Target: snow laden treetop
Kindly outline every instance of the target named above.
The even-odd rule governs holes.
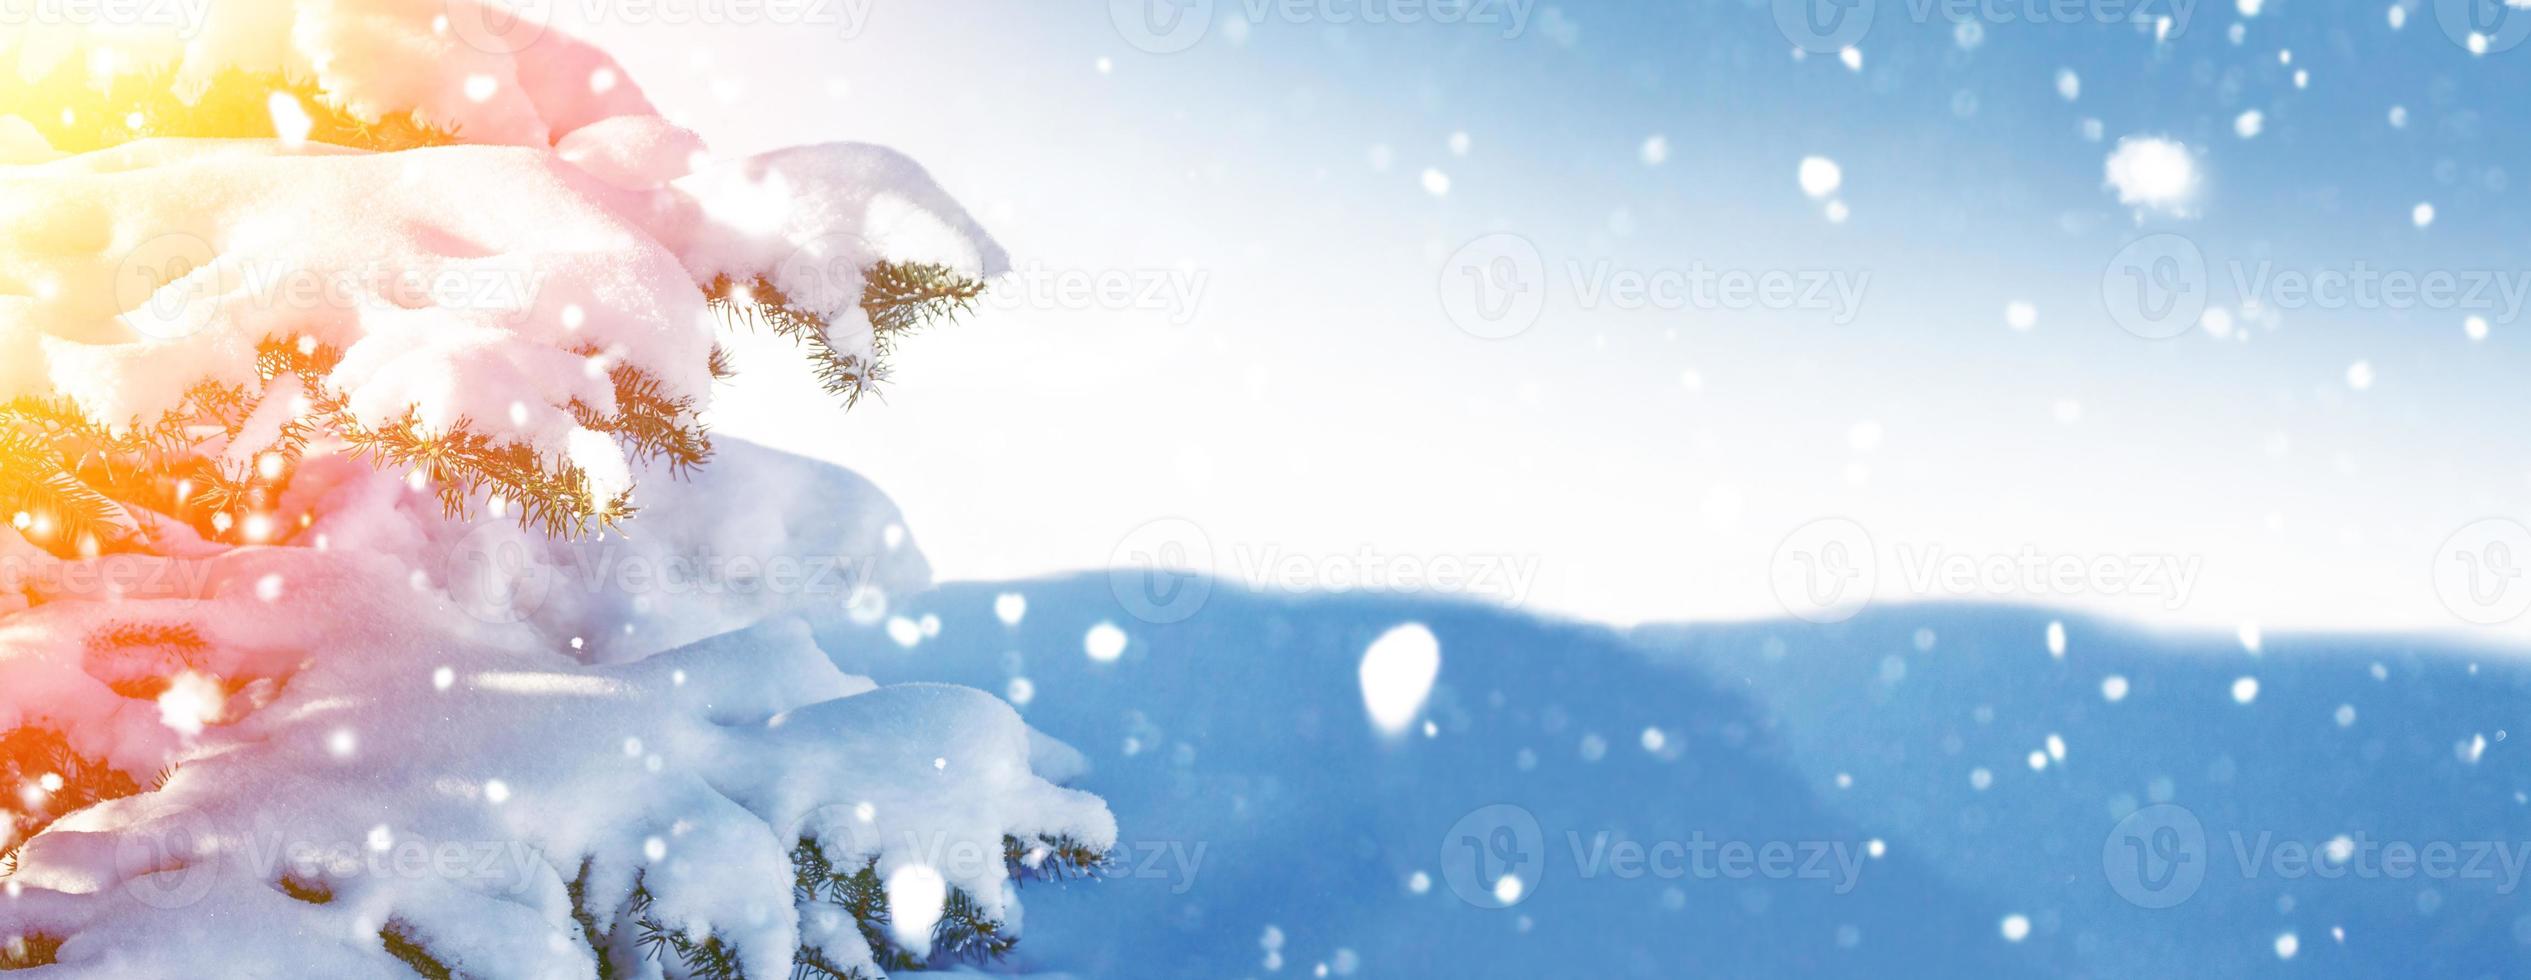
[[[846,473],[739,444],[716,448],[697,421],[728,366],[715,337],[752,326],[791,338],[836,395],[851,400],[882,378],[892,341],[969,305],[1006,256],[916,164],[878,147],[829,144],[728,161],[658,114],[612,59],[580,41],[456,0],[209,1],[198,23],[0,29],[0,790],[0,965],[62,976],[387,975],[514,977],[856,977],[1010,952],[1018,938],[1017,882],[1097,872],[1117,830],[1102,802],[1056,784],[1081,774],[1082,759],[982,692],[935,686],[880,688],[834,669],[804,624],[866,621],[930,577],[883,497]],[[751,563],[705,588],[649,588],[579,577],[609,563],[692,569],[736,553]],[[764,588],[774,566],[830,571]]]

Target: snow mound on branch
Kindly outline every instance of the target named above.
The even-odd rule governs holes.
[[[1068,838],[1098,850],[1115,844],[1115,821],[1096,798],[1054,785],[1084,769],[1080,753],[1028,728],[1008,706],[978,691],[929,684],[884,688],[838,671],[787,607],[817,612],[830,596],[606,586],[536,616],[491,616],[439,577],[486,563],[583,559],[538,552],[469,551],[482,542],[438,518],[432,497],[356,463],[332,458],[311,464],[293,494],[323,515],[285,547],[226,549],[171,535],[160,553],[61,562],[0,530],[0,567],[22,573],[5,585],[24,608],[0,620],[0,730],[41,726],[139,779],[176,765],[164,788],[75,812],[27,842],[0,908],[0,935],[63,939],[56,973],[69,976],[179,977],[206,961],[233,975],[378,975],[395,969],[384,933],[468,977],[592,976],[597,954],[637,961],[628,916],[729,943],[751,975],[785,976],[804,935],[831,963],[870,967],[873,955],[844,909],[792,897],[791,846],[808,839],[838,868],[924,869],[1017,929],[1003,842]],[[852,475],[739,443],[725,471],[759,491],[743,509],[704,503],[735,485],[657,483],[688,496],[634,521],[647,543],[608,560],[664,568],[706,552],[768,556],[875,549],[886,587],[912,591],[929,573],[909,544],[886,550],[894,508]],[[218,693],[189,732],[141,684],[179,670]],[[555,639],[559,629],[622,619],[645,633],[604,652]],[[639,656],[684,630],[769,617],[763,624],[616,666],[587,661]],[[615,944],[593,952],[591,931]]]
[[[605,120],[575,131],[558,142],[555,149],[562,159],[607,182],[628,189],[652,189],[692,172],[708,151],[698,135],[655,116],[626,116]]]
[[[846,351],[868,348],[869,320],[858,310],[867,266],[881,261],[938,263],[980,278],[1006,269],[1006,255],[918,166],[888,151],[853,144],[798,148],[726,165],[647,191],[596,178],[547,151],[464,145],[373,155],[313,146],[296,152],[269,141],[151,140],[38,165],[0,169],[0,348],[39,352],[0,365],[0,398],[67,395],[92,417],[116,422],[158,418],[201,381],[254,384],[259,344],[279,338],[340,349],[345,355],[326,383],[365,425],[385,428],[411,411],[429,432],[469,427],[589,469],[600,495],[622,489],[632,465],[612,442],[583,427],[574,410],[616,411],[611,369],[627,364],[660,381],[667,397],[707,400],[709,355],[718,325],[699,288],[721,278],[773,281],[793,301],[831,319]],[[656,179],[682,166],[641,157],[688,146],[673,134],[627,123],[616,153],[594,156],[596,171],[626,184]]]
[[[151,551],[60,560],[0,526],[0,733],[30,726],[66,734],[75,750],[142,781],[183,759],[194,743],[165,720],[156,693],[178,672],[216,679],[233,696],[211,712],[213,722],[246,717],[309,658],[377,657],[363,607],[334,609],[326,598],[357,589],[346,566],[386,562],[393,584],[376,602],[405,602],[434,610],[433,629],[449,650],[474,642],[502,649],[565,651],[585,662],[626,662],[775,618],[841,621],[850,603],[876,606],[929,585],[929,564],[902,531],[896,506],[867,481],[848,471],[740,442],[724,441],[722,465],[700,469],[687,481],[652,473],[643,494],[655,506],[634,518],[624,534],[576,544],[551,542],[499,519],[461,526],[441,519],[437,497],[352,459],[311,459],[296,479],[281,512],[311,515],[311,524],[278,547],[235,549],[203,541],[172,521],[153,528]]]
[[[471,0],[205,0],[196,4],[155,4],[131,22],[106,28],[75,17],[64,23],[29,22],[0,33],[0,64],[11,64],[28,83],[45,78],[66,64],[83,61],[84,75],[99,85],[117,77],[170,75],[179,95],[197,95],[225,71],[313,79],[330,102],[372,122],[390,114],[409,113],[425,124],[458,131],[470,142],[546,146],[556,137],[608,117],[657,113],[608,55],[547,26]]]
[[[941,266],[975,281],[989,279],[1009,271],[1008,254],[913,160],[881,146],[841,143],[794,148],[709,166],[672,185],[697,203],[698,215],[681,254],[697,281],[748,285],[760,279],[781,293],[776,299],[825,323],[824,337],[836,351],[861,364],[876,357],[876,330],[862,303],[870,269],[882,262]]]
[[[454,525],[436,520],[438,502],[353,460],[315,460],[300,474],[284,511],[332,514],[322,528],[332,549],[401,555],[469,618],[486,624],[524,626],[551,648],[575,647],[584,661],[628,662],[776,617],[799,616],[815,622],[879,616],[895,601],[929,588],[932,568],[903,526],[900,510],[882,490],[848,470],[744,442],[720,440],[713,463],[682,476],[656,471],[640,474],[639,513],[621,529],[584,541],[556,541],[503,520]]]
[[[296,155],[264,141],[153,141],[0,173],[0,277],[38,287],[0,298],[0,348],[41,352],[0,368],[0,397],[67,395],[94,419],[157,419],[200,381],[257,386],[257,347],[268,339],[300,339],[345,353],[328,382],[364,424],[384,429],[412,410],[432,432],[464,423],[608,474],[629,468],[610,440],[587,438],[570,406],[616,410],[609,366],[628,362],[660,380],[674,397],[707,395],[714,319],[670,252],[586,192],[596,183],[542,151],[462,146],[375,155],[322,150]]]
[[[206,961],[232,974],[376,976],[395,969],[382,930],[464,976],[587,977],[597,971],[580,919],[605,936],[633,911],[636,887],[650,898],[642,913],[666,928],[708,933],[731,945],[749,976],[787,976],[805,913],[822,923],[830,909],[793,902],[790,847],[807,838],[840,866],[929,867],[996,915],[1011,915],[1002,839],[1064,836],[1109,846],[1115,823],[1095,797],[1051,785],[1029,769],[1030,732],[1009,707],[977,691],[926,684],[879,689],[835,670],[797,623],[768,626],[625,667],[586,668],[562,657],[446,640],[408,603],[386,597],[357,608],[371,656],[321,659],[292,680],[288,695],[247,720],[211,736],[161,790],[83,810],[27,843],[13,898],[0,902],[0,933],[63,938],[59,972],[73,976],[177,976]],[[820,930],[830,960],[867,966],[873,956],[854,929]]]

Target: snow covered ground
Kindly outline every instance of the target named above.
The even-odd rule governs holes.
[[[1220,586],[1182,623],[1142,623],[1117,596],[1134,578],[1084,577],[943,587],[902,607],[897,630],[830,628],[820,639],[848,671],[889,681],[946,680],[1012,694],[1031,724],[1082,748],[1095,767],[1078,785],[1104,797],[1119,817],[1125,862],[1114,881],[1032,891],[1022,968],[1103,976],[1449,976],[2500,975],[2531,956],[2531,919],[2517,893],[2531,836],[2525,772],[2507,735],[2531,702],[2531,675],[2516,655],[2401,639],[2266,636],[2254,655],[2236,637],[2154,632],[2007,606],[1885,608],[1840,626],[1781,621],[1611,630],[1472,605],[1347,596],[1265,597]],[[1405,735],[1384,737],[1367,709],[1359,664],[1376,640],[1406,622],[1426,625],[1440,647],[1439,677]]]

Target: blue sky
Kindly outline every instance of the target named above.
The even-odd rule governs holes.
[[[1824,518],[1859,522],[1888,566],[1927,554],[2193,560],[2203,571],[2185,597],[2079,587],[1941,590],[1884,567],[1883,598],[1985,598],[2105,607],[2154,622],[2291,627],[2456,628],[2432,569],[2454,532],[2486,516],[2531,517],[2531,435],[2523,434],[2525,339],[2503,288],[2531,289],[2517,200],[2530,48],[2503,29],[2483,56],[2444,33],[2435,6],[2317,3],[2084,5],[1877,3],[1854,70],[1833,53],[1797,55],[1769,3],[1479,5],[1466,23],[1330,23],[1383,4],[1184,4],[1212,23],[1187,50],[1157,54],[1134,45],[1136,1],[954,4],[835,0],[833,21],[686,28],[570,5],[555,14],[616,48],[661,103],[730,153],[831,138],[891,143],[920,157],[1014,249],[1024,278],[975,321],[909,344],[887,403],[798,426],[777,413],[820,411],[800,386],[752,386],[735,394],[722,426],[857,466],[896,494],[946,577],[1005,577],[1112,564],[1169,518],[1198,527],[1216,569],[1233,575],[1300,554],[1321,568],[1363,558],[1513,558],[1536,567],[1523,606],[1618,621],[1781,615],[1771,579],[1789,536]],[[2102,297],[2124,245],[2154,234],[2182,234],[2207,260],[2195,283],[2233,329],[2150,341],[2121,328]],[[1461,247],[1501,233],[1537,250],[1544,309],[1517,337],[1471,337],[1445,311]],[[1847,286],[1854,308],[1608,300],[1598,289],[1629,275],[1672,283],[1701,271]],[[2129,136],[2176,140],[2198,177],[2183,214],[2121,202],[2104,161]],[[2314,302],[2278,283],[2417,281],[2451,275],[2462,291],[2431,300]],[[1838,164],[1840,222],[1795,177],[1813,155]],[[1104,302],[1065,300],[1060,285],[1104,280],[1133,287]],[[2132,9],[2174,16],[2172,31],[2089,19]],[[2013,303],[2036,311],[2026,331],[2007,324]],[[2085,14],[2074,23],[2029,23],[2059,8]]]

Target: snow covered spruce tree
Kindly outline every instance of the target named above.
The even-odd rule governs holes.
[[[858,977],[1008,953],[1018,939],[1017,883],[1095,873],[1115,841],[1114,820],[1097,798],[1064,787],[1083,759],[983,692],[927,684],[883,688],[838,671],[814,643],[812,624],[861,621],[930,577],[883,498],[846,472],[705,435],[701,416],[729,367],[722,331],[771,330],[792,341],[840,399],[880,380],[891,340],[962,310],[1005,256],[918,166],[881,148],[830,144],[724,161],[658,114],[611,60],[585,43],[454,0],[212,0],[197,23],[0,27],[0,845],[0,966],[56,976]],[[574,589],[591,558],[653,574]],[[658,584],[733,554],[731,580]],[[765,582],[784,563],[814,575],[816,581]]]

